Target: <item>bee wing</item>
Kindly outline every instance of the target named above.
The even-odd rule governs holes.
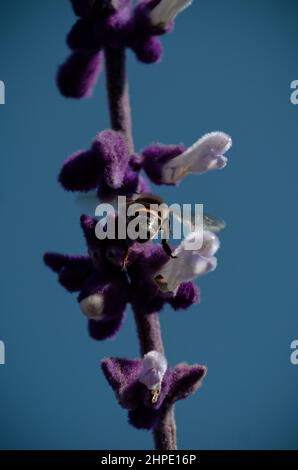
[[[219,232],[225,228],[226,224],[224,220],[208,214],[204,214],[203,217],[203,224],[204,230],[210,231],[215,233]],[[182,216],[180,212],[174,210],[170,210],[171,213],[181,224],[189,226],[188,227],[191,231],[195,229],[197,225],[195,222],[195,219],[193,215],[191,217],[187,217],[184,215]]]
[[[187,225],[188,229],[191,231],[193,231],[195,227],[194,220],[194,218],[190,217],[186,217],[184,213],[183,216],[180,211],[176,211],[175,209],[171,209],[170,211],[169,209],[169,214],[170,214],[177,220],[178,220],[181,225]]]
[[[216,233],[226,228],[226,222],[222,219],[206,214],[203,215],[203,220],[204,230],[207,230]]]

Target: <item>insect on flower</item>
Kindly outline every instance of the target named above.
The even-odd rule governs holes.
[[[164,251],[170,258],[175,259],[178,257],[174,252],[169,243],[170,235],[172,231],[172,221],[175,220],[181,225],[186,226],[189,232],[194,232],[198,230],[198,224],[197,215],[192,213],[187,214],[167,205],[162,198],[151,193],[143,193],[141,194],[135,194],[130,198],[125,198],[124,208],[121,202],[116,209],[118,213],[118,230],[111,232],[115,235],[115,239],[121,240],[124,253],[122,264],[122,270],[126,269],[129,257],[129,252],[130,248],[134,242],[144,244],[151,241],[161,235],[161,243]],[[216,233],[222,231],[226,226],[225,221],[217,217],[204,213],[202,216],[201,230]],[[104,218],[104,223],[100,222],[102,228],[100,232],[108,233],[108,230],[104,228],[107,220],[115,222],[115,210],[113,206],[111,214]],[[94,205],[98,201],[96,196],[90,195],[88,196],[81,196],[76,200],[84,204],[93,200]],[[125,237],[116,235],[122,233]]]
[[[135,240],[140,243],[145,243],[155,238],[160,231],[164,232],[164,236],[162,238],[162,245],[165,252],[169,257],[175,258],[172,250],[169,244],[169,232],[168,227],[170,224],[169,211],[161,198],[155,195],[148,193],[136,196],[134,199],[128,200],[127,206],[128,223],[131,227],[131,223],[135,221],[137,223],[132,225],[138,228],[140,236]],[[128,228],[128,237],[131,231]]]
[[[177,219],[180,223],[188,226],[190,231],[194,231],[196,227],[196,219],[192,216],[186,217],[174,210],[169,208],[160,197],[149,193],[144,193],[126,201],[126,212],[127,216],[126,221],[127,225],[126,229],[127,237],[137,242],[142,244],[152,240],[157,237],[160,232],[162,233],[162,246],[165,253],[171,258],[177,258],[169,244],[169,240],[171,229],[171,216]],[[207,230],[211,232],[216,233],[225,228],[225,222],[221,219],[205,214],[203,217],[203,230]],[[128,259],[129,249],[129,245],[128,243],[123,263],[124,270]],[[136,230],[138,234],[136,238],[135,234]]]

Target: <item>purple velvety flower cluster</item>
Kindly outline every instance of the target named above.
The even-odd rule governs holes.
[[[128,410],[130,423],[137,428],[146,429],[150,429],[154,428],[158,425],[168,408],[172,406],[178,400],[183,399],[192,394],[201,386],[202,380],[206,373],[206,367],[197,364],[190,366],[186,364],[179,364],[173,369],[167,366],[167,362],[164,356],[156,351],[151,351],[145,355],[143,359],[134,360],[130,360],[118,358],[107,358],[102,361],[102,369],[110,385],[114,391],[117,399],[121,406]]]
[[[59,180],[65,190],[87,192],[93,189],[97,189],[99,198],[106,201],[111,200],[118,195],[124,195],[130,197],[134,194],[150,191],[148,181],[142,176],[142,169],[154,184],[176,185],[187,175],[191,173],[200,174],[211,170],[224,168],[228,160],[224,155],[231,145],[231,138],[223,132],[215,132],[205,135],[187,150],[183,145],[172,145],[154,144],[145,149],[139,154],[130,154],[126,140],[121,132],[106,130],[97,134],[89,149],[77,151],[66,160],[59,175]]]
[[[177,258],[169,258],[161,247],[150,243],[142,244],[119,239],[113,240],[109,239],[101,240],[96,236],[96,219],[82,215],[81,224],[87,243],[89,257],[74,257],[50,253],[45,254],[45,262],[59,277],[59,282],[70,292],[79,292],[78,301],[82,311],[88,318],[90,335],[96,339],[104,339],[115,334],[121,326],[126,306],[130,302],[134,308],[142,311],[144,315],[159,312],[167,302],[175,309],[185,309],[199,301],[199,290],[191,281],[195,278],[214,270],[217,264],[216,253],[219,247],[219,241],[216,235],[206,230],[203,235],[204,242],[200,249],[190,250],[185,248],[185,240],[176,248]],[[89,150],[77,152],[66,160],[60,173],[59,180],[65,189],[75,191],[87,191],[96,188],[100,200],[112,200],[118,195],[132,196],[148,191],[148,184],[141,172],[142,168],[155,184],[176,184],[189,173],[202,173],[209,170],[225,167],[227,160],[224,154],[231,146],[231,138],[220,131],[208,134],[187,149],[180,145],[169,145],[155,144],[147,148],[139,155],[130,155],[126,140],[121,132],[108,130],[98,133]],[[123,269],[123,262],[129,244],[125,273]]]
[[[136,308],[140,307],[144,314],[154,313],[161,310],[167,301],[174,309],[185,309],[199,301],[199,289],[191,282],[181,282],[178,288],[171,292],[165,293],[159,289],[154,279],[155,274],[167,261],[167,256],[160,246],[151,244],[143,245],[134,242],[130,247],[126,273],[123,269],[123,259],[126,247],[122,240],[99,240],[96,236],[95,231],[97,220],[84,214],[81,218],[81,226],[85,236],[89,256],[71,256],[54,253],[45,253],[44,260],[47,266],[58,274],[58,278],[61,285],[70,292],[79,292],[78,300],[82,313],[87,317],[90,336],[97,340],[102,340],[115,335],[121,326],[128,301]]]
[[[204,227],[201,247],[189,249],[188,243],[198,234],[191,232],[176,249],[172,258],[160,246],[148,240],[145,244],[119,237],[101,239],[97,235],[97,220],[89,215],[82,215],[80,220],[87,247],[87,256],[73,256],[51,252],[44,254],[44,263],[57,274],[59,282],[68,292],[76,293],[81,312],[87,318],[89,334],[95,341],[113,337],[121,327],[128,304],[132,306],[136,319],[143,357],[135,360],[110,358],[102,360],[102,369],[120,404],[128,410],[130,423],[138,428],[156,429],[177,400],[183,399],[198,389],[206,372],[205,366],[181,364],[172,369],[164,356],[157,315],[167,303],[175,310],[188,308],[200,300],[200,291],[192,280],[214,270],[217,265],[216,253],[220,245],[217,235]],[[111,73],[110,51],[123,51],[127,48],[132,49],[139,60],[145,63],[156,63],[161,57],[162,49],[158,36],[172,30],[176,15],[190,4],[192,0],[141,0],[135,4],[129,0],[70,0],[78,19],[66,38],[71,54],[58,71],[57,84],[62,94],[67,97],[81,98],[91,94],[101,68],[103,52],[107,59],[107,71],[112,127],[97,134],[89,148],[75,152],[64,163],[59,175],[59,181],[65,190],[83,192],[95,191],[100,201],[114,201],[117,196],[133,197],[150,191],[150,182],[157,185],[178,185],[188,174],[200,174],[225,167],[227,163],[226,153],[232,145],[231,138],[223,132],[213,132],[205,135],[188,148],[181,144],[167,145],[156,143],[137,153],[132,150],[128,97],[122,56]],[[161,441],[168,439],[169,429],[162,433]],[[175,444],[162,444],[162,449],[168,449]]]
[[[91,94],[101,69],[102,61],[102,51],[106,48],[129,48],[133,50],[136,56],[141,62],[148,63],[158,62],[162,55],[162,47],[158,36],[171,30],[173,26],[171,17],[165,22],[156,15],[155,8],[166,0],[142,0],[134,7],[132,0],[72,0],[74,12],[79,17],[71,29],[67,37],[67,44],[71,52],[65,63],[60,67],[57,78],[57,84],[63,96],[75,98],[83,98]]]

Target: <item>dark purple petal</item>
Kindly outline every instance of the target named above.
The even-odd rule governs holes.
[[[101,272],[96,272],[91,276],[88,279],[82,289],[78,298],[79,302],[88,297],[95,294],[100,294],[104,296],[104,302],[103,317],[107,320],[119,316],[124,312],[128,298],[128,285],[125,273],[120,271],[119,273],[113,275],[112,271],[110,271],[108,266],[104,266]]]
[[[127,280],[125,274],[121,272],[113,277],[108,270],[103,269],[101,272],[94,272],[85,283],[78,298],[82,311],[89,319],[89,333],[92,338],[98,340],[102,340],[115,335],[121,327],[123,320],[128,298],[128,289]],[[100,300],[100,309],[98,312],[98,297]]]
[[[93,19],[79,19],[74,25],[70,31],[67,37],[67,44],[71,50],[75,51],[86,52],[97,52],[101,49],[102,45],[96,33],[96,27],[99,27],[94,23]]]
[[[188,396],[196,392],[201,385],[203,379],[207,372],[207,367],[199,365],[194,365],[190,366],[186,364],[181,364],[176,366],[173,372],[173,383],[169,395],[169,399],[174,402],[175,401],[186,398]]]
[[[98,191],[98,195],[99,199],[105,202],[111,201],[116,196],[123,196],[132,197],[135,193],[139,194],[145,190],[149,190],[149,186],[144,179],[139,175],[139,170],[135,170],[129,165],[124,175],[123,180],[121,187],[117,188],[112,188],[103,178],[99,185]]]
[[[144,245],[141,245],[136,257],[134,254],[135,249],[138,249],[138,245],[131,250],[132,251],[131,255],[134,260],[132,264],[128,266],[128,270],[132,283],[132,301],[134,305],[138,310],[141,309],[144,313],[149,314],[160,311],[165,304],[166,298],[158,288],[157,284],[154,281],[154,273],[168,260],[168,256],[165,253],[160,245],[157,245],[148,243]]]
[[[129,166],[126,171],[123,181],[123,189],[121,188],[122,192],[123,190],[123,195],[131,196],[135,193],[137,192],[139,183],[139,172],[134,170]]]
[[[99,181],[102,170],[102,166],[96,154],[93,150],[88,150],[86,151],[78,151],[72,155],[65,161],[59,176],[59,181],[66,190],[73,191],[89,191],[97,186]]]
[[[108,130],[98,133],[92,145],[92,149],[100,158],[104,168],[103,172],[103,176],[106,183],[108,185],[112,188],[116,189],[121,187],[128,167],[129,159],[129,155],[126,141],[121,133],[111,130]]]
[[[163,52],[163,48],[161,43],[158,38],[154,36],[150,36],[146,38],[137,38],[132,45],[132,49],[133,49],[139,61],[149,64],[158,62],[161,60]]]
[[[109,239],[101,240],[96,237],[96,226],[99,222],[95,219],[87,215],[81,215],[81,225],[87,242],[88,250],[94,266],[103,279],[111,279],[115,277],[126,278],[125,273],[123,270],[123,261],[126,255],[129,244],[126,240],[118,239],[117,236],[117,220],[115,223],[115,232],[116,238],[115,240]]]
[[[62,286],[66,289],[71,292],[76,292],[81,290],[88,277],[92,273],[93,267],[89,258],[88,263],[80,263],[75,267],[67,266],[63,267],[59,274],[59,281]]]
[[[95,137],[90,150],[77,152],[66,160],[59,176],[60,182],[66,190],[77,191],[88,191],[95,188],[100,182],[103,187],[107,186],[113,190],[123,187],[122,193],[135,192],[138,186],[138,173],[130,169],[129,165],[129,157],[126,142],[121,133],[110,130],[107,130],[100,133]],[[116,191],[111,191],[114,196]]]
[[[88,245],[93,244],[98,242],[98,240],[95,233],[95,229],[97,222],[97,220],[87,215],[82,215],[80,219],[81,225],[81,227],[84,233],[84,235]]]
[[[98,1],[99,0],[70,0],[74,11],[76,15],[82,17],[90,15],[94,6]]]
[[[65,266],[68,261],[73,259],[73,257],[66,255],[55,253],[45,253],[44,257],[43,258],[44,262],[50,269],[56,273],[59,273],[61,269]]]
[[[132,292],[131,299],[135,309],[143,312],[143,314],[152,314],[161,311],[164,306],[165,302],[165,298],[154,288],[153,289],[151,285],[149,286],[141,282],[135,286],[132,282]]]
[[[101,53],[88,53],[74,52],[69,57],[64,64],[60,66],[57,76],[57,85],[62,95],[69,98],[75,98],[80,99],[91,95],[100,71],[101,63]]]
[[[112,200],[116,196],[124,196],[131,197],[138,192],[139,186],[139,174],[135,171],[128,167],[123,177],[121,187],[115,188],[111,187],[111,185],[107,184],[104,178],[100,183],[98,190],[98,196],[101,200],[106,202]]]
[[[112,201],[115,198],[116,194],[116,190],[115,190],[108,185],[106,183],[103,179],[100,182],[100,184],[97,191],[97,196],[103,203],[107,203]]]
[[[55,272],[59,274],[59,281],[64,288],[71,292],[79,291],[83,286],[86,280],[93,270],[93,266],[90,257],[60,255],[55,253],[46,253],[44,256],[44,261],[47,266]]]
[[[112,337],[118,332],[121,327],[123,320],[124,316],[122,315],[107,322],[103,322],[99,321],[91,320],[88,321],[88,330],[91,337],[95,340],[99,341],[107,339]]]
[[[136,244],[133,249],[131,249],[132,252],[136,250],[136,256],[134,256],[134,262],[129,268],[129,273],[134,283],[138,284],[140,282],[148,287],[154,291],[159,292],[158,288],[154,281],[154,276],[157,270],[158,270],[168,261],[169,257],[164,251],[160,244],[147,243],[145,244]]]
[[[131,409],[139,405],[141,395],[139,389],[141,384],[138,383],[138,378],[142,369],[142,360],[132,360],[117,358],[107,358],[102,361],[101,366],[105,376],[108,382],[114,391],[117,399],[122,406],[128,409]]]
[[[113,32],[114,34],[125,33],[130,28],[131,12],[131,0],[117,0],[117,10],[109,16],[107,18],[105,22],[105,27],[107,32],[109,33]]]
[[[128,415],[129,423],[137,429],[141,429],[150,430],[156,427],[159,423],[163,414],[163,410],[161,409],[158,410],[150,409],[144,406],[140,406],[133,410],[129,411]]]
[[[192,305],[198,303],[200,300],[200,290],[196,285],[191,282],[185,282],[180,285],[176,294],[174,298],[169,298],[168,301],[175,310],[180,309],[187,309]]]
[[[153,281],[153,274],[159,269],[168,261],[169,257],[164,251],[161,245],[152,243],[147,243],[143,245],[142,244],[137,261],[132,268],[131,274],[136,277],[151,282]]]
[[[80,17],[98,18],[104,18],[110,14],[114,13],[116,9],[115,0],[70,0],[72,4],[75,14]]]
[[[163,184],[162,171],[163,165],[172,159],[183,153],[185,151],[185,147],[182,145],[172,145],[154,144],[147,148],[143,152],[144,161],[143,163],[145,171],[151,180],[156,184]]]

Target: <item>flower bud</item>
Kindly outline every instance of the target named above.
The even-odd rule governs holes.
[[[104,296],[100,294],[93,294],[88,297],[84,298],[80,303],[80,306],[81,310],[88,319],[94,320],[98,321],[103,320],[104,298]]]
[[[163,378],[165,373],[167,369],[167,362],[164,356],[160,353],[156,351],[151,351],[144,356],[143,361],[143,368],[139,380],[142,383],[150,390],[160,389]]]
[[[192,4],[192,0],[161,0],[156,7],[153,8],[150,15],[150,18],[153,25],[159,27],[165,27],[174,20],[179,13],[186,8]]]
[[[205,257],[211,257],[215,255],[218,250],[220,246],[220,242],[219,239],[215,233],[208,231],[204,231],[203,238],[203,244],[199,251],[200,255],[204,256]]]
[[[162,182],[166,184],[174,184],[180,181],[185,176],[191,173],[196,173],[200,174],[211,170],[222,169],[226,166],[228,159],[223,155],[232,147],[232,140],[228,135],[222,132],[214,132],[204,136],[184,152],[165,163],[162,169]]]

